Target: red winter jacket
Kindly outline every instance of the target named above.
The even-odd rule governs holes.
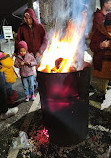
[[[92,52],[94,52],[93,59],[93,61],[94,69],[97,70],[101,71],[102,69],[102,62],[105,60],[111,61],[111,49],[110,45],[108,48],[103,48],[105,49],[100,48],[100,43],[106,40],[111,41],[111,35],[109,34],[108,33],[106,29],[103,24],[99,26],[98,27],[98,28],[94,33],[92,37],[90,45],[89,45]]]
[[[96,12],[94,12],[93,22],[92,31],[95,31],[97,29],[98,25],[102,25],[100,24],[104,23],[105,17],[106,15],[103,14],[102,11],[97,8]]]
[[[27,10],[26,8],[25,14],[26,12],[29,13],[33,20],[33,25],[31,29],[26,23],[24,23],[19,26],[17,34],[17,38],[15,40],[15,51],[17,54],[18,50],[18,45],[19,41],[23,41],[22,40],[26,42],[27,43],[29,52],[32,52],[35,56],[36,52],[38,52],[39,51],[41,55],[44,52],[47,46],[48,42],[47,34],[44,27],[43,26],[43,25],[37,22],[36,16],[33,10],[29,8]]]

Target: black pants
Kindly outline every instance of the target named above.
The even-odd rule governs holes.
[[[3,113],[7,112],[8,108],[7,99],[6,84],[4,74],[3,72],[0,72],[0,114]]]

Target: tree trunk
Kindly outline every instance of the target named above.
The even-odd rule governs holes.
[[[32,0],[28,0],[28,8],[32,8],[33,10],[33,4]]]

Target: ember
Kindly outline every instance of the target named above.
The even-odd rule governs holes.
[[[43,128],[41,128],[36,131],[37,130],[32,131],[30,134],[31,138],[32,136],[32,140],[33,140],[35,145],[37,149],[37,151],[41,150],[41,148],[45,148],[48,147],[49,143],[49,137],[48,130],[45,129],[45,127]]]
[[[62,72],[60,71],[64,68],[63,67],[67,60],[62,59],[64,58],[60,58],[56,60],[55,63],[55,67],[52,69],[51,70],[52,73],[57,72],[57,73],[60,72]]]

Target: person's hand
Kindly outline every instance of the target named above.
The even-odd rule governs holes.
[[[25,65],[24,64],[23,60],[21,63],[21,66]]]
[[[38,51],[35,55],[35,58],[39,58],[40,57],[40,53]]]
[[[13,59],[14,56],[16,56],[16,53],[13,53],[11,57]]]
[[[30,65],[30,62],[28,61],[27,60],[26,65]]]
[[[110,41],[104,40],[106,41],[104,41],[100,43],[100,47],[101,49],[106,48],[108,48],[110,44]]]

